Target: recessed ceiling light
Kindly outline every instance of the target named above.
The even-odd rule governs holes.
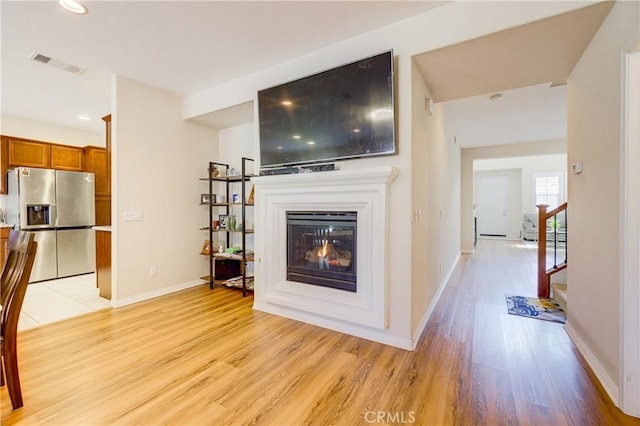
[[[497,94],[492,95],[488,98],[492,101],[496,101],[502,99],[503,95],[499,93]]]
[[[59,4],[64,8],[69,11],[76,14],[84,14],[88,13],[88,10],[86,6],[85,6],[81,3],[74,0],[58,0]]]
[[[291,101],[287,100],[283,101],[280,103],[284,106],[291,106],[293,103]]]
[[[301,136],[299,135],[293,135],[292,138],[295,139],[301,139]]]
[[[78,115],[77,118],[84,121],[90,121],[91,119],[92,118],[87,115],[84,114]]]
[[[308,141],[307,144],[309,145],[313,145],[316,143],[313,141]]]
[[[360,131],[360,129],[356,128],[354,129],[353,130],[354,133],[359,133]]]

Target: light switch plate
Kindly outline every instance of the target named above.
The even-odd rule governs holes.
[[[141,211],[125,211],[123,217],[124,221],[142,221],[143,219],[143,212]]]

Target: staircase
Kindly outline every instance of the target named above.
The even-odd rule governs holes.
[[[537,205],[538,213],[538,298],[550,298],[551,288],[551,276],[554,274],[567,268],[567,202],[548,212],[547,211],[548,205]],[[554,297],[566,312],[566,284],[554,284]],[[562,227],[558,224],[565,223]],[[547,265],[551,262],[551,266]]]
[[[552,293],[552,297],[562,308],[567,313],[567,285],[560,283],[551,283]]]

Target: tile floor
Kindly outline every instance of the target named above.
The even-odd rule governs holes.
[[[110,307],[110,301],[99,296],[95,280],[95,274],[88,274],[78,276],[29,284],[26,293],[18,326],[19,331],[62,320],[94,311]]]

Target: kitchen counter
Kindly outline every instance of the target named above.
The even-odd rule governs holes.
[[[109,232],[111,232],[111,226],[93,226],[92,229],[96,231]]]

